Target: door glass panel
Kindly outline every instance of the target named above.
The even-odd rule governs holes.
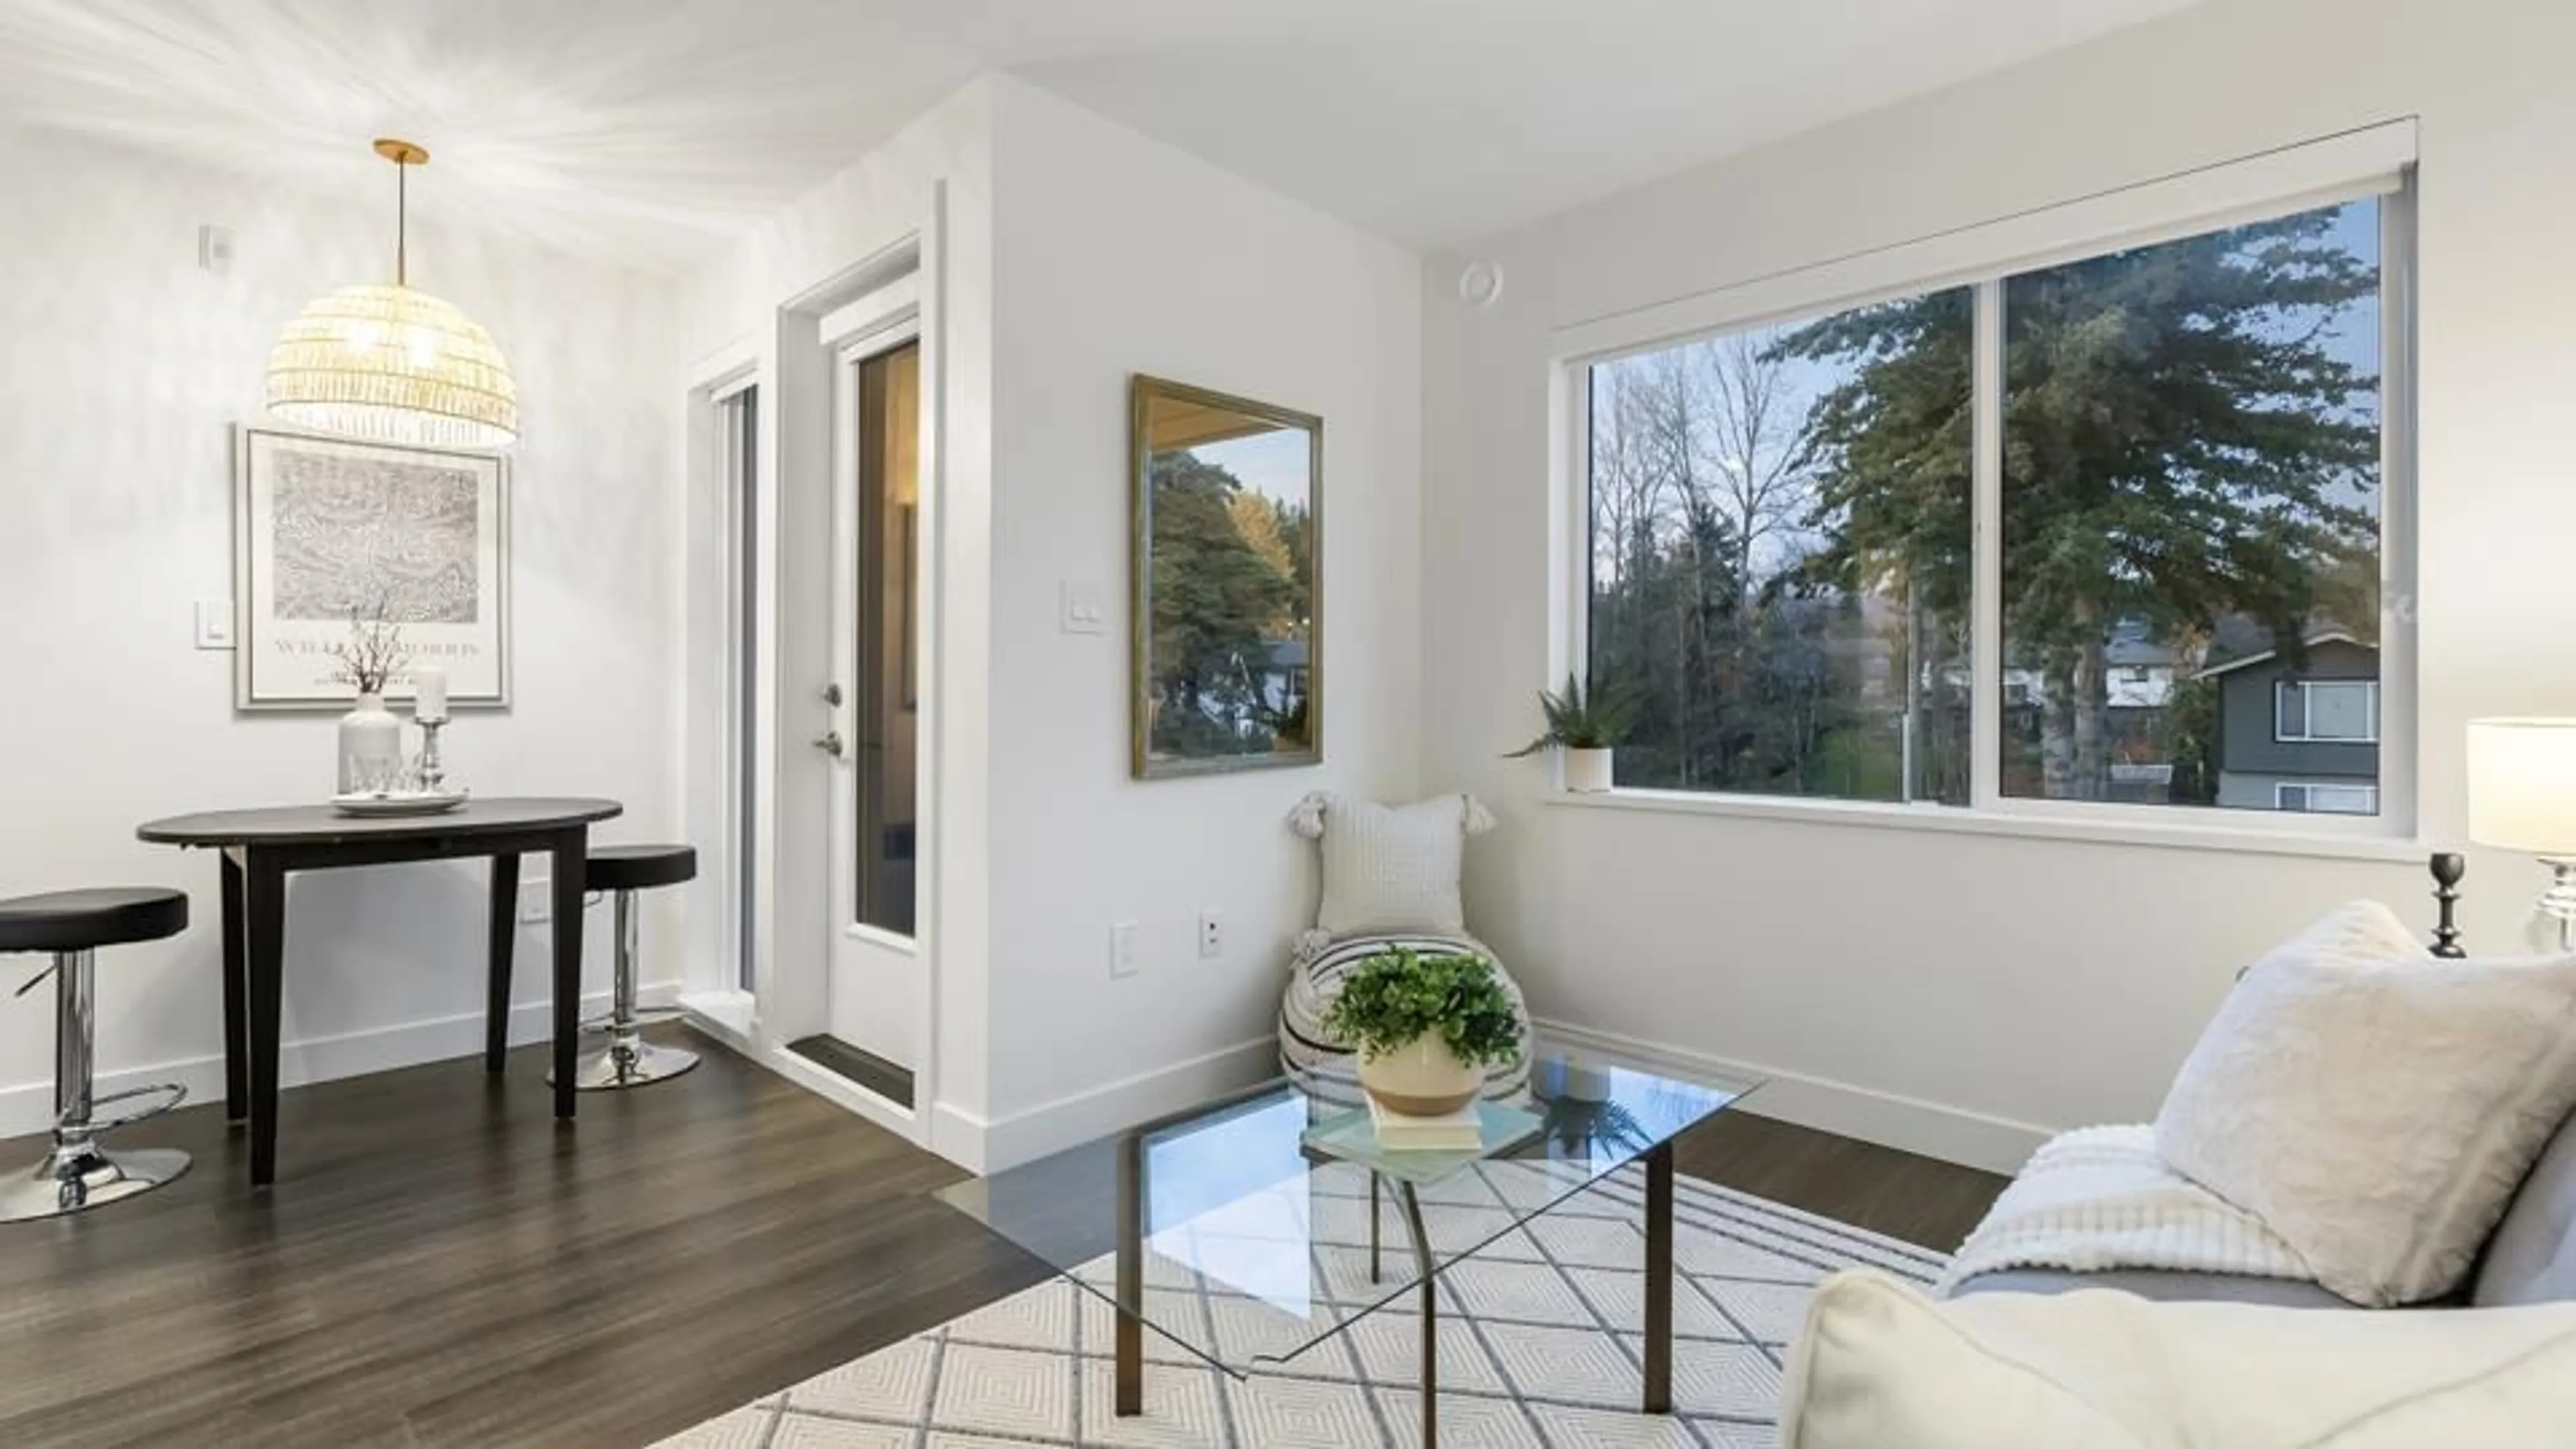
[[[918,704],[917,626],[919,347],[911,344],[860,363],[857,565],[853,572],[857,592],[852,745],[856,775],[855,909],[858,922],[909,936],[915,927],[916,768]]]

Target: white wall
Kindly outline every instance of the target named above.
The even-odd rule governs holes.
[[[1413,254],[1032,87],[1009,81],[998,88],[991,789],[992,808],[991,1105],[996,1157],[1011,1157],[1119,1122],[1266,1062],[1292,934],[1312,924],[1316,888],[1312,846],[1286,829],[1284,814],[1309,789],[1405,799],[1416,784],[1419,729],[1419,270]],[[1323,418],[1323,766],[1141,783],[1129,778],[1127,385],[1141,371],[1314,412]],[[1060,633],[1059,590],[1064,581],[1096,582],[1114,603],[1103,634]],[[1132,978],[1109,978],[1110,925],[1139,923],[1142,967]],[[1225,959],[1198,958],[1194,922],[1203,908],[1224,918]]]
[[[2576,675],[2561,668],[2565,540],[2576,528],[2562,418],[2576,310],[2555,241],[2576,227],[2576,205],[2554,161],[2576,152],[2576,96],[2542,60],[2576,44],[2576,11],[2504,0],[2468,0],[2433,11],[2401,0],[2249,0],[2199,8],[1957,89],[1800,138],[1427,260],[1424,719],[1431,784],[1481,792],[1506,818],[1472,853],[1469,916],[1515,966],[1542,1013],[1695,1057],[1784,1073],[1765,1109],[1965,1159],[2009,1165],[2042,1128],[2147,1116],[2234,971],[2263,946],[2339,899],[2375,894],[2428,921],[2424,874],[2411,864],[2108,845],[1546,805],[1540,766],[1494,759],[1531,729],[1530,692],[1547,679],[1550,330],[2399,117],[2421,117],[2421,816],[2427,841],[2460,839],[2461,722],[2486,713],[2576,713]],[[2521,910],[2540,882],[2528,862],[2478,855],[2469,874],[2472,944],[2517,950]],[[1466,256],[1500,261],[1507,291],[1492,311],[1464,310],[1448,294]]]
[[[113,1087],[143,1068],[220,1096],[222,1046],[215,859],[137,843],[137,823],[183,810],[320,801],[332,787],[333,716],[234,714],[230,654],[192,649],[193,603],[232,596],[232,425],[259,417],[266,355],[277,331],[313,294],[390,270],[391,219],[383,193],[319,201],[201,169],[182,170],[58,136],[15,133],[0,141],[0,565],[0,894],[117,883],[178,885],[191,891],[193,928],[175,941],[107,950],[99,960],[99,1057]],[[678,821],[669,763],[677,747],[675,293],[668,284],[440,227],[435,172],[416,188],[413,279],[486,323],[512,362],[522,391],[524,440],[513,456],[514,708],[461,714],[446,740],[453,774],[480,794],[589,794],[622,798],[629,811],[603,838],[667,837]],[[480,866],[416,865],[296,877],[290,889],[284,1027],[288,1082],[475,1051],[483,997],[484,879]],[[36,1129],[49,1117],[53,1026],[48,995],[0,1001],[0,1135]],[[546,937],[541,927],[520,937],[519,1000],[546,999]],[[238,253],[229,276],[197,269],[199,223],[233,227]],[[604,992],[607,929],[595,914],[587,983]],[[679,974],[667,949],[647,977]],[[539,1033],[542,1011],[521,1010],[521,1027]]]
[[[689,350],[710,371],[748,347],[771,379],[799,345],[785,309],[926,226],[933,186],[945,186],[945,276],[929,338],[944,351],[932,629],[940,720],[928,823],[934,890],[926,921],[936,1000],[935,1076],[923,1093],[933,1147],[974,1165],[1000,1166],[1183,1101],[1265,1062],[1291,934],[1312,920],[1312,848],[1286,831],[1285,812],[1308,789],[1408,795],[1418,772],[1419,279],[1414,256],[1006,76],[982,77],[785,214],[690,286]],[[1126,385],[1141,370],[1319,412],[1326,418],[1326,764],[1324,768],[1142,784],[1127,779],[1126,612],[1120,601],[1101,635],[1058,633],[1059,583],[1089,580],[1122,602],[1127,568]],[[817,868],[824,764],[797,744],[823,725],[812,695],[827,659],[778,679],[777,861],[784,872]],[[818,980],[823,927],[786,907],[780,896],[760,1013],[814,1018],[799,982]],[[690,595],[706,609],[720,584],[720,498],[692,490]],[[721,694],[721,628],[693,613],[689,677],[701,701]],[[763,439],[800,436],[820,399],[773,393]],[[1142,971],[1114,983],[1108,975],[1110,924],[1141,924]],[[690,750],[692,834],[709,835],[722,797]],[[1221,913],[1231,942],[1224,961],[1201,963],[1193,939],[1200,909]],[[786,460],[781,508],[811,507],[821,482]],[[721,717],[697,709],[690,738],[720,739]]]

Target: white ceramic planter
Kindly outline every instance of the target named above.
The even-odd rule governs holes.
[[[1577,793],[1603,793],[1613,789],[1613,750],[1609,748],[1568,748],[1563,751],[1563,769],[1565,789]]]
[[[1427,1032],[1404,1046],[1382,1055],[1362,1052],[1358,1069],[1360,1084],[1386,1111],[1411,1116],[1439,1116],[1456,1111],[1474,1101],[1483,1089],[1483,1072],[1460,1061],[1436,1032]]]

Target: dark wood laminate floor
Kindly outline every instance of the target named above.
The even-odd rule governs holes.
[[[1946,1253],[1953,1251],[1980,1220],[2008,1180],[1991,1173],[1732,1110],[1686,1134],[1676,1145],[1676,1171]]]
[[[465,1059],[284,1093],[277,1187],[256,1195],[246,1187],[246,1140],[226,1131],[219,1106],[194,1107],[116,1134],[119,1145],[177,1145],[198,1154],[193,1171],[163,1191],[71,1219],[0,1226],[0,1443],[11,1446],[174,1445],[641,1445],[1039,1280],[1040,1268],[924,1194],[962,1173],[722,1049],[692,1040],[705,1059],[693,1074],[645,1089],[583,1096],[578,1124],[561,1131],[550,1117],[541,1047],[519,1051],[497,1085]],[[40,1151],[35,1138],[0,1144],[8,1170]]]
[[[1044,1270],[925,1195],[959,1171],[719,1048],[691,1039],[705,1063],[687,1078],[639,1091],[587,1095],[569,1132],[550,1120],[540,1048],[519,1051],[499,1084],[468,1059],[289,1091],[283,1099],[280,1183],[264,1194],[246,1188],[246,1145],[209,1105],[119,1133],[123,1146],[178,1145],[199,1155],[189,1177],[159,1193],[74,1219],[0,1226],[0,1445],[639,1446],[1040,1280]],[[1681,1143],[1681,1171],[1940,1249],[1955,1245],[2003,1183],[1991,1175],[1732,1112]],[[0,1142],[0,1169],[33,1160],[38,1142]]]

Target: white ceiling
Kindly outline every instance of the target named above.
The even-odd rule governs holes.
[[[683,262],[798,196],[983,68],[1005,69],[1398,240],[1425,246],[1455,243],[1715,157],[1932,89],[2188,4],[2193,0],[0,0],[0,121],[70,130],[230,169],[338,189],[382,185],[367,139],[401,133],[431,148],[436,164],[414,193],[418,208],[655,266]]]

